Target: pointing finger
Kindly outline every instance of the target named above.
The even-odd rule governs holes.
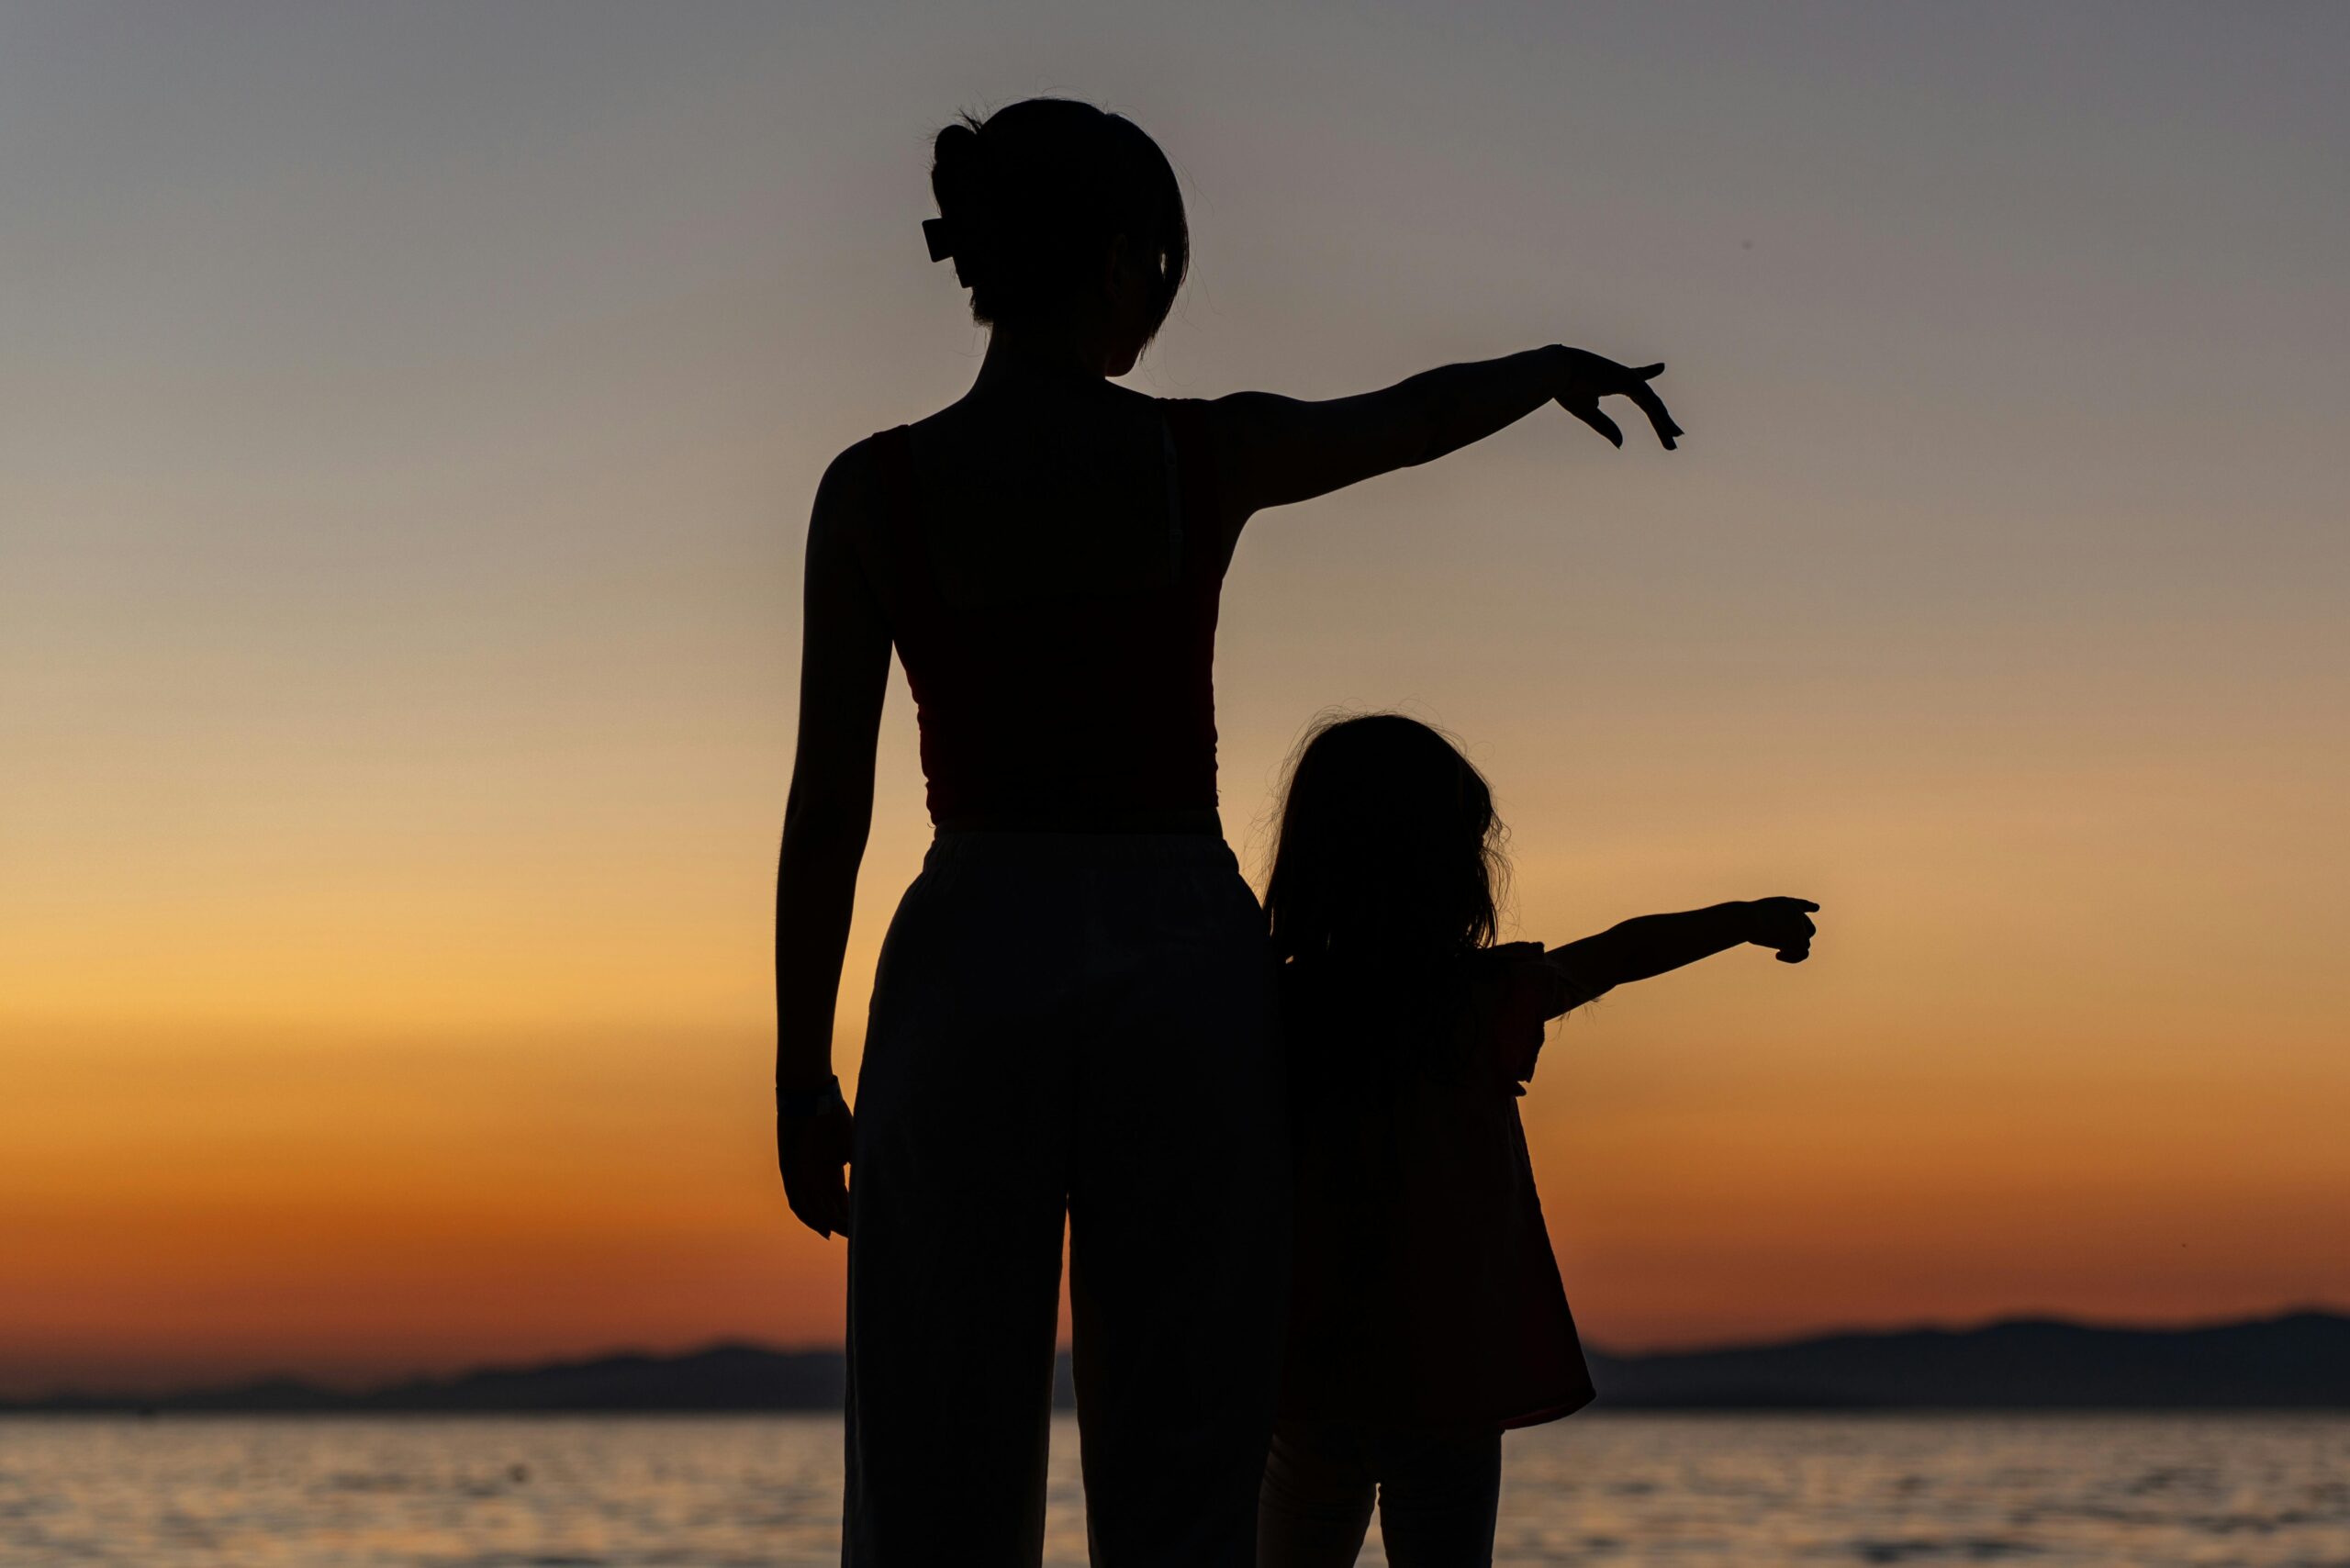
[[[1620,450],[1623,443],[1622,432],[1613,420],[1600,411],[1595,403],[1585,405],[1561,404],[1566,409]]]
[[[1684,433],[1673,420],[1662,401],[1645,382],[1639,382],[1628,388],[1626,393],[1649,419],[1662,446],[1668,450],[1675,450],[1677,438]]]

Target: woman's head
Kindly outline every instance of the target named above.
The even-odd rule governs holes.
[[[1311,730],[1292,761],[1265,902],[1274,946],[1281,959],[1320,955],[1428,957],[1485,946],[1496,935],[1498,890],[1506,869],[1500,847],[1503,832],[1486,780],[1445,735],[1401,714],[1375,713],[1322,721]]]
[[[933,252],[953,257],[958,280],[971,290],[973,317],[983,324],[1086,329],[1105,335],[1111,375],[1124,375],[1166,318],[1189,266],[1188,229],[1181,193],[1170,165],[1155,142],[1130,120],[1067,98],[1034,98],[1012,105],[981,120],[967,117],[937,133],[931,180],[940,213]]]

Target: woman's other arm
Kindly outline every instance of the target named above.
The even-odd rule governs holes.
[[[1587,999],[1615,986],[1656,976],[1741,945],[1754,944],[1774,949],[1781,961],[1795,964],[1807,958],[1815,926],[1808,915],[1820,906],[1799,898],[1779,897],[1730,902],[1693,911],[1634,918],[1598,935],[1550,950],[1545,957]]]
[[[842,1105],[786,1115],[782,1095],[816,1096],[832,1081],[831,1047],[839,980],[853,910],[856,877],[870,826],[877,739],[891,652],[888,627],[851,538],[851,523],[869,511],[864,452],[856,447],[834,462],[820,486],[811,522],[806,557],[800,710],[795,762],[785,812],[778,881],[775,939],[778,1159],[791,1209],[822,1236],[847,1228],[848,1204],[843,1169],[849,1158],[850,1114]]]
[[[1602,397],[1628,396],[1646,415],[1663,446],[1672,450],[1682,431],[1648,383],[1663,370],[1662,364],[1633,368],[1581,350],[1553,345],[1493,360],[1451,365],[1422,373],[1382,390],[1326,401],[1304,401],[1264,392],[1237,393],[1209,405],[1220,478],[1229,501],[1244,517],[1257,510],[1304,500],[1399,468],[1427,463],[1486,437],[1554,400],[1620,448],[1622,431],[1598,407]]]

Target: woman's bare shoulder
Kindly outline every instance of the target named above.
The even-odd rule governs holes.
[[[820,537],[854,541],[864,533],[869,521],[879,513],[884,478],[881,433],[862,438],[839,452],[828,464],[819,482],[811,511],[810,526],[811,543]]]

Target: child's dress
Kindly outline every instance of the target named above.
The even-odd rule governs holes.
[[[1281,1411],[1283,1422],[1435,1433],[1487,1434],[1564,1417],[1591,1401],[1593,1392],[1540,1209],[1516,1103],[1533,1072],[1548,1021],[1590,997],[1544,959],[1539,943],[1516,943],[1467,953],[1430,969],[1311,959],[1286,966],[1282,999],[1292,1061],[1297,1241]]]

